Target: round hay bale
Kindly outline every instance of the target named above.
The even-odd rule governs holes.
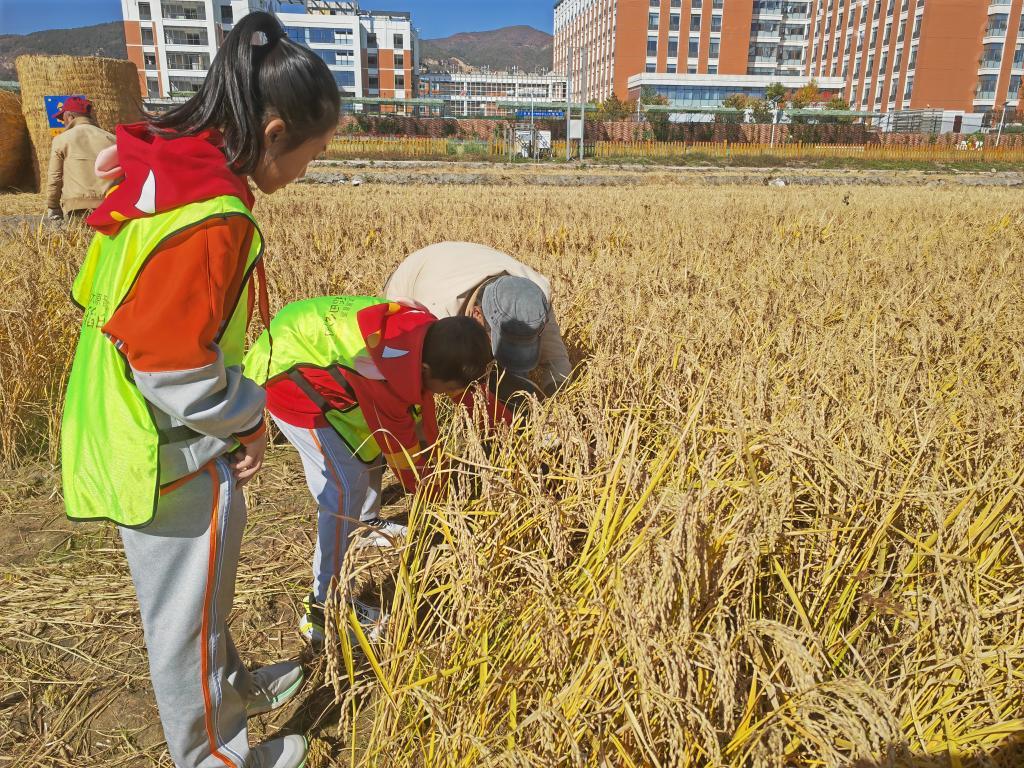
[[[22,112],[20,99],[12,92],[0,90],[0,190],[31,187],[30,171],[31,167],[31,146],[25,119]]]
[[[21,88],[22,108],[34,151],[34,170],[36,183],[40,183],[40,168],[44,174],[48,166],[52,137],[44,102],[45,96],[84,95],[94,104],[93,116],[100,127],[112,132],[117,124],[139,121],[142,114],[139,78],[136,66],[130,61],[93,57],[51,56],[24,55],[17,58],[15,63]]]

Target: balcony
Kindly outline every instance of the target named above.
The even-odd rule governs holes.
[[[994,102],[996,93],[994,89],[990,90],[982,90],[978,89],[975,94],[974,101],[979,102]]]
[[[1001,69],[1002,61],[999,59],[984,59],[980,61],[979,66],[980,70],[997,70]]]

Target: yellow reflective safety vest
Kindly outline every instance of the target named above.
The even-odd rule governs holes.
[[[249,314],[245,293],[249,277],[264,253],[262,235],[246,205],[235,196],[222,196],[126,223],[114,236],[96,234],[73,286],[72,298],[85,312],[66,392],[61,432],[62,474],[66,513],[73,521],[108,520],[125,527],[141,527],[153,520],[160,494],[159,435],[148,403],[134,383],[128,362],[102,329],[125,300],[148,260],[166,240],[209,219],[243,216],[253,221],[255,231],[246,260],[245,275],[229,319],[216,339],[226,367],[241,365]]]
[[[363,364],[373,365],[357,320],[358,312],[368,307],[388,303],[387,299],[370,297],[328,296],[299,301],[287,305],[271,320],[269,332],[265,330],[245,356],[244,374],[261,385],[283,376],[290,378],[323,413],[325,417],[356,457],[365,463],[373,463],[381,454],[381,450],[368,425],[349,384],[337,368],[345,368],[358,374]],[[300,373],[299,368],[320,368],[327,372],[343,390],[349,392],[354,404],[345,410],[332,409],[321,396]]]

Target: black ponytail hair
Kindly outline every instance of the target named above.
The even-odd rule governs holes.
[[[185,103],[163,114],[149,116],[149,122],[155,133],[191,136],[212,128],[223,132],[224,149],[229,164],[238,173],[251,174],[257,167],[261,154],[265,121],[272,117],[279,117],[287,127],[285,151],[327,131],[339,119],[340,103],[338,86],[324,61],[312,51],[289,39],[279,21],[268,12],[254,12],[243,17],[226,37],[197,93]]]

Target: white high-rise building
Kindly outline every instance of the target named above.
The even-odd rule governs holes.
[[[305,0],[287,3],[258,0],[121,0],[128,56],[138,67],[142,92],[151,100],[186,98],[195,92],[205,77],[221,42],[237,21],[254,10],[272,10],[280,20],[289,38],[310,48],[320,56],[330,68],[343,95],[362,98],[401,99],[414,97],[418,64],[418,37],[409,13],[363,11],[355,1]]]

